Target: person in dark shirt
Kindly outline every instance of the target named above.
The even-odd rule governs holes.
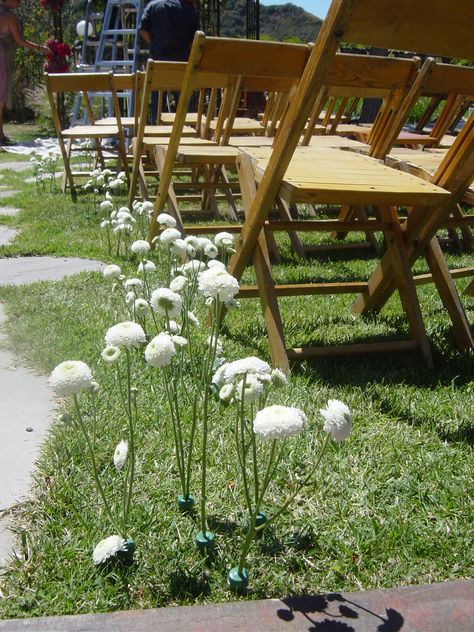
[[[151,58],[155,60],[168,61],[188,61],[190,49],[194,35],[199,27],[198,14],[194,5],[194,0],[152,0],[145,8],[140,24],[140,33],[145,42],[149,45]],[[151,111],[151,123],[155,122],[158,109],[158,93],[154,92],[152,96]],[[168,104],[168,109],[175,109],[179,98],[179,92],[174,92],[174,107]],[[163,93],[163,109],[168,102],[167,95]]]
[[[193,0],[152,0],[145,8],[140,25],[140,33],[142,37],[149,46],[152,59],[168,61],[187,61],[191,44],[195,33],[199,27],[198,15]]]

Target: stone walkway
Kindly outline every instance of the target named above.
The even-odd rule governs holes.
[[[8,509],[27,497],[31,474],[40,446],[46,435],[54,414],[53,398],[46,377],[19,364],[4,333],[5,315],[0,304],[0,509],[0,513],[7,510],[6,515],[0,518],[0,570],[4,561],[11,555],[13,543],[8,527]],[[22,257],[0,258],[0,285],[17,285],[33,283],[39,281],[53,281],[84,271],[102,270],[104,266],[101,262],[72,258],[38,257]],[[0,246],[10,243],[18,233],[15,229],[0,225]],[[31,166],[24,162],[0,163],[0,169],[26,170]],[[0,214],[13,217],[19,213],[20,209],[0,206]],[[7,198],[16,192],[4,189],[0,194],[0,198]]]

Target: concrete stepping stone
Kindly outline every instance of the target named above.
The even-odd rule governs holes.
[[[46,376],[37,374],[30,370],[18,365],[11,351],[3,345],[7,342],[3,333],[5,314],[0,304],[0,378],[2,386],[0,396],[0,462],[1,466],[0,487],[0,511],[8,508],[22,500],[27,495],[30,482],[30,477],[40,446],[46,435],[50,425],[53,408],[53,398]],[[12,539],[8,527],[8,517],[0,518],[0,568],[12,552]]]
[[[18,193],[20,193],[20,191],[16,190],[1,190],[0,193],[0,199],[2,199],[10,197],[17,194]]]
[[[46,256],[44,257],[13,257],[0,259],[0,285],[18,285],[27,284],[39,281],[51,281],[58,280],[66,276],[78,273],[84,271],[102,271],[106,264],[98,261],[75,258],[63,258]]]
[[[0,205],[0,215],[7,216],[15,216],[21,212],[21,209],[20,209],[13,207],[1,207]]]
[[[22,172],[31,169],[31,164],[27,161],[28,162],[20,161],[9,161],[7,162],[0,162],[0,170],[13,170],[18,172]]]
[[[5,226],[0,226],[0,246],[8,245],[17,235],[19,231],[16,230]]]
[[[47,381],[47,376],[37,374],[19,364],[8,347],[8,341],[4,333],[5,314],[0,303],[0,504],[0,511],[8,508],[20,501],[27,495],[30,482],[30,477],[40,446],[48,431],[54,412],[53,395]],[[82,271],[100,271],[106,266],[102,262],[77,258],[33,257],[13,257],[0,259],[0,285],[18,285],[47,280],[57,280]],[[11,556],[13,549],[12,537],[8,529],[8,518],[4,517],[0,519],[0,572],[4,561]]]

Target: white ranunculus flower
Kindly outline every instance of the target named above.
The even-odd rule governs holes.
[[[168,245],[175,241],[176,239],[180,239],[181,238],[181,234],[178,229],[172,228],[166,228],[160,235],[160,240],[162,244],[164,244]]]
[[[136,314],[140,316],[145,316],[150,310],[150,306],[148,302],[144,299],[142,298],[137,298],[134,302],[134,309]]]
[[[125,302],[129,307],[134,303],[135,299],[135,293],[132,291],[130,291],[126,293],[125,298]]]
[[[179,347],[183,347],[187,345],[188,344],[188,340],[184,337],[179,335],[172,335],[172,341],[175,345]]]
[[[82,390],[91,387],[92,381],[92,373],[87,364],[81,361],[68,360],[61,363],[53,370],[49,379],[49,383],[57,395],[62,395],[77,394]]]
[[[105,347],[101,354],[102,359],[107,363],[111,364],[116,362],[119,358],[121,354],[121,350],[117,347],[112,345],[108,345],[110,346]]]
[[[112,190],[118,190],[122,185],[123,183],[119,178],[111,180],[108,184],[108,187]]]
[[[154,311],[164,316],[174,317],[180,314],[182,303],[181,296],[168,288],[158,288],[152,292],[150,300],[151,305]]]
[[[120,348],[125,347],[129,349],[133,347],[137,348],[146,341],[145,333],[140,325],[131,321],[125,321],[111,327],[107,332],[105,338],[106,344],[116,346]]]
[[[231,383],[240,378],[245,374],[255,374],[261,381],[265,381],[265,376],[271,376],[271,368],[268,363],[256,357],[249,357],[234,361],[220,367],[221,371],[225,365],[225,369],[221,372],[223,383]]]
[[[277,388],[283,388],[288,386],[288,379],[286,375],[278,368],[274,368],[271,373],[271,381],[273,386]]]
[[[153,211],[154,207],[153,203],[149,201],[146,201],[142,203],[143,210],[148,214],[151,214]]]
[[[213,267],[200,273],[198,277],[198,287],[205,297],[214,299],[218,299],[223,302],[232,299],[238,293],[239,289],[238,281],[225,270],[219,267]]]
[[[100,228],[106,228],[111,225],[109,220],[103,220],[100,224]]]
[[[186,237],[185,238],[184,240],[187,245],[191,247],[196,251],[198,248],[198,239],[196,236],[190,235]]]
[[[133,288],[142,289],[143,285],[142,281],[140,279],[136,278],[130,278],[125,281],[124,284],[125,289],[131,289]]]
[[[128,234],[130,233],[132,229],[131,225],[122,223],[119,223],[114,226],[113,231],[113,232],[117,234],[120,233],[124,233]]]
[[[196,237],[195,240],[195,244],[197,245],[192,244],[196,251],[204,253],[207,247],[211,246],[213,245],[210,239],[209,239],[205,237]]]
[[[112,535],[100,541],[96,546],[93,551],[92,557],[95,564],[98,565],[103,563],[121,551],[126,551],[126,541],[118,535]]]
[[[183,257],[188,254],[188,248],[185,243],[183,239],[179,238],[169,244],[171,253],[176,255],[180,257]]]
[[[225,378],[225,374],[229,364],[225,362],[218,367],[214,374],[212,378],[212,383],[216,385],[216,386],[220,388],[227,384],[227,382]],[[234,382],[229,382],[229,384],[236,385],[232,383]]]
[[[109,264],[111,265],[108,265],[104,268],[103,273],[104,278],[108,279],[112,279],[117,278],[121,275],[121,268],[117,265],[113,264]]]
[[[263,440],[270,439],[283,439],[298,434],[303,428],[307,422],[306,416],[304,412],[297,408],[278,405],[274,405],[265,408],[259,411],[254,418],[253,427],[254,432]]]
[[[169,228],[175,228],[176,226],[176,222],[175,218],[170,215],[166,213],[160,213],[157,217],[157,221],[160,225],[165,226]]]
[[[232,247],[234,243],[234,236],[227,232],[220,232],[215,235],[214,240],[215,245],[220,248],[225,247]]]
[[[168,332],[162,332],[154,337],[147,346],[145,350],[145,361],[151,366],[157,368],[168,365],[176,353],[176,349],[172,339]]]
[[[236,398],[241,401],[243,395],[243,400],[246,402],[252,402],[257,401],[264,390],[264,385],[255,375],[251,374],[246,376],[245,381],[245,388],[244,385],[244,380],[241,380],[236,386]]]
[[[108,212],[112,210],[113,208],[113,203],[108,200],[104,200],[104,201],[100,203],[100,206],[101,210]]]
[[[126,463],[128,454],[128,442],[123,440],[118,443],[115,449],[113,459],[114,465],[117,471],[122,470]]]
[[[156,271],[156,266],[154,262],[147,260],[145,260],[139,264],[137,271],[139,273],[148,272],[152,272]]]
[[[174,334],[178,334],[181,332],[181,328],[179,324],[175,321],[173,320],[169,320],[167,328],[170,333],[174,335]]]
[[[206,246],[206,247],[204,251],[205,255],[210,258],[213,259],[218,256],[218,250],[216,246],[211,243]]]
[[[192,277],[197,274],[205,270],[207,266],[204,262],[197,260],[192,260],[182,265],[179,269],[183,274],[189,277]]]
[[[232,384],[226,384],[220,389],[219,393],[219,397],[222,401],[229,402],[232,400],[235,394],[235,386]]]
[[[331,438],[336,442],[340,442],[346,440],[350,434],[352,427],[352,419],[350,410],[346,404],[338,400],[334,400],[330,399],[327,404],[325,409],[320,409],[320,412],[324,419],[324,423],[323,430],[331,434]]]
[[[197,318],[192,311],[188,311],[187,314],[188,319],[190,324],[196,328],[199,328],[200,326],[199,320]]]
[[[220,268],[225,270],[226,268],[225,264],[223,262],[216,260],[212,260],[208,262],[208,267],[209,269],[214,268]]]
[[[178,293],[184,290],[188,283],[188,281],[187,277],[180,275],[171,280],[170,284],[170,288],[173,292],[177,292]]]
[[[131,251],[136,254],[142,254],[147,253],[150,249],[150,244],[145,240],[135,240],[131,245]]]

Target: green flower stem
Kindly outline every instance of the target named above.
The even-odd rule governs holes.
[[[205,535],[207,531],[206,508],[206,487],[207,465],[208,414],[209,400],[209,388],[211,379],[212,367],[215,359],[217,344],[217,338],[216,334],[217,328],[216,319],[214,318],[212,323],[211,332],[211,340],[215,343],[209,346],[205,362],[203,368],[202,378],[202,383],[204,387],[203,414],[203,432],[202,443],[201,466],[201,530]],[[214,307],[217,308],[218,302],[216,299]]]
[[[91,458],[92,470],[93,476],[98,490],[104,504],[104,507],[114,527],[125,539],[126,535],[118,525],[108,502],[99,478],[97,466],[95,458],[95,453],[85,426],[80,409],[78,400],[76,394],[73,394],[73,398],[79,424],[85,438]]]
[[[191,430],[189,444],[186,472],[186,481],[185,498],[189,497],[190,490],[191,472],[192,457],[194,445],[195,433],[196,428],[197,424],[197,396],[195,396],[193,404],[193,410]]]
[[[130,511],[133,488],[135,468],[135,452],[134,429],[133,411],[136,418],[137,410],[135,396],[133,404],[134,412],[132,409],[131,373],[131,367],[130,350],[126,347],[127,369],[127,393],[128,397],[127,401],[128,405],[129,433],[129,456],[130,460],[129,473],[129,483],[126,510],[124,517],[124,528],[126,527]]]
[[[255,505],[257,505],[259,500],[259,475],[258,471],[257,450],[256,445],[255,434],[251,428],[251,437],[252,455],[253,469],[254,483]],[[253,405],[252,410],[251,419],[255,418],[254,417],[253,412]]]
[[[207,444],[208,422],[208,407],[209,391],[207,381],[204,384],[203,420],[203,429],[202,446],[201,465],[202,463],[201,472],[201,530],[205,535],[207,531],[206,508],[206,487],[207,465]]]
[[[236,449],[239,463],[242,473],[243,484],[245,497],[248,511],[250,516],[252,515],[252,503],[251,496],[249,490],[248,481],[246,472],[245,461],[246,454],[245,445],[240,446],[241,442],[240,435],[241,431],[241,427],[243,423],[241,415],[239,415],[239,411],[237,408],[236,422],[235,427],[235,431]]]
[[[92,446],[95,451],[96,438],[97,422],[96,400],[95,394],[92,390],[91,394],[92,406],[93,415],[92,434]]]
[[[277,512],[272,516],[268,518],[264,526],[267,526],[283,513],[287,507],[288,507],[304,486],[306,486],[312,477],[315,471],[319,465],[325,452],[330,439],[330,435],[328,434],[325,439],[318,458],[316,462],[310,472],[300,484],[298,485],[296,490],[290,496],[287,500]]]
[[[167,395],[169,408],[171,414],[172,420],[173,435],[174,437],[177,464],[182,488],[184,494],[186,485],[185,486],[184,470],[183,465],[181,461],[181,448],[177,432],[177,422],[175,418],[175,411],[173,403],[173,397],[171,392],[170,387],[168,376],[168,371],[164,367],[164,374],[165,390]]]

